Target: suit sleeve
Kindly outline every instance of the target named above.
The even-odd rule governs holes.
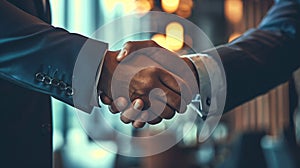
[[[291,78],[292,74],[300,65],[300,49],[299,42],[300,11],[299,2],[293,1],[280,1],[270,9],[268,13],[259,26],[255,29],[250,30],[242,35],[241,37],[231,43],[217,47],[218,55],[219,53],[225,71],[227,84],[227,95],[225,107],[225,112],[257,96],[266,92],[276,86],[286,81]],[[209,55],[213,55],[215,53],[208,51],[204,52]]]
[[[299,36],[300,30],[300,10],[299,3],[295,1],[281,1],[272,7],[257,29],[250,30],[236,40],[229,44],[217,47],[217,49],[222,61],[226,75],[227,85],[227,95],[225,109],[227,111],[257,96],[266,92],[276,86],[286,81],[291,78],[292,74],[300,65],[300,40]]]
[[[105,53],[107,48],[107,44],[76,34],[72,34],[60,28],[56,28],[22,11],[4,0],[0,0],[0,74],[0,78],[10,81],[15,84],[17,84],[29,89],[48,94],[68,104],[73,105],[73,96],[76,96],[77,90],[71,87],[73,79],[79,80],[73,72],[75,64],[81,64],[76,62],[83,46],[88,42],[91,47],[85,47],[85,54],[86,59],[82,67],[84,71],[90,73],[82,80],[85,84],[80,87],[81,92],[91,93],[91,89],[89,86],[95,85],[97,74],[102,57]]]

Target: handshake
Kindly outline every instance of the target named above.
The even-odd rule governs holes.
[[[143,127],[146,123],[151,124],[155,124],[159,123],[164,119],[170,119],[174,116],[176,112],[182,113],[186,111],[187,107],[198,92],[199,88],[197,71],[190,59],[185,57],[181,57],[175,53],[163,48],[153,41],[147,41],[126,42],[122,50],[116,51],[107,51],[103,60],[103,64],[99,82],[97,88],[102,102],[109,106],[110,111],[114,114],[121,112],[121,121],[127,124],[131,123],[134,127],[139,128]]]

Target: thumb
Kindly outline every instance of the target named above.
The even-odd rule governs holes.
[[[141,49],[149,47],[157,47],[161,48],[157,43],[151,40],[146,40],[144,41],[130,41],[126,42],[123,46],[123,48],[116,58],[116,59],[118,62],[122,61],[125,57],[134,52]]]
[[[128,52],[126,48],[123,48],[119,53],[116,58],[117,61],[120,62],[128,55]]]

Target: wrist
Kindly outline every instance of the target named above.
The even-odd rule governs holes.
[[[199,85],[199,77],[196,67],[192,61],[188,58],[186,57],[182,57],[182,58],[186,63],[189,67],[193,73],[194,76],[197,81],[198,87]]]
[[[103,61],[102,66],[101,74],[100,75],[100,79],[98,85],[98,91],[100,91],[104,93],[106,95],[111,98],[111,91],[110,87],[113,74],[118,64],[116,58],[119,52],[120,51],[107,51],[102,61]]]

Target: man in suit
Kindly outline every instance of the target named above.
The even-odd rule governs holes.
[[[48,0],[28,0],[24,1],[14,0],[0,0],[0,86],[0,109],[3,115],[1,119],[2,136],[1,140],[3,156],[0,163],[9,167],[51,167],[52,163],[52,120],[51,116],[50,95],[68,104],[76,107],[88,113],[93,106],[98,106],[98,94],[95,86],[99,85],[103,92],[108,94],[110,90],[110,83],[113,73],[117,65],[116,57],[120,51],[107,51],[108,44],[88,38],[78,34],[74,34],[60,28],[56,28],[50,25],[50,9]],[[72,73],[79,69],[79,73],[86,72],[82,76]],[[79,83],[79,87],[73,88]]]
[[[49,24],[51,20],[50,13],[50,9],[48,0],[28,0],[24,1],[14,0],[0,0],[0,81],[0,95],[1,103],[0,107],[2,115],[1,120],[2,136],[1,140],[3,157],[1,159],[1,164],[10,167],[52,167],[52,124],[50,99],[49,94],[69,104],[73,105],[72,98],[73,92],[71,85],[73,67],[82,45],[89,39],[80,35],[69,33],[65,30],[53,27]],[[95,41],[91,41],[100,50],[97,54],[102,55],[106,52],[107,44]],[[100,59],[95,59],[96,63],[95,74],[100,63]]]
[[[69,33],[65,30],[51,26],[50,23],[50,9],[48,0],[28,0],[24,1],[14,0],[0,0],[0,86],[0,109],[3,114],[0,121],[2,130],[1,142],[2,146],[1,150],[3,154],[1,160],[1,164],[10,167],[51,167],[52,163],[52,121],[51,114],[50,95],[70,105],[74,105],[73,98],[78,93],[91,93],[94,89],[90,86],[97,85],[96,79],[102,56],[114,58],[118,52],[107,51],[107,44],[76,34]],[[76,75],[73,72],[78,55],[84,44],[87,43],[92,47],[86,49],[86,59],[81,67],[85,70],[90,70],[90,73],[85,75],[84,84],[80,89],[74,91],[72,87],[72,81]],[[79,107],[89,108],[87,101],[91,100],[83,100],[82,104],[78,104]],[[97,93],[96,96],[92,98],[97,100]],[[104,84],[107,80],[102,80]],[[105,66],[112,68],[114,66]],[[95,107],[99,104],[93,104]]]
[[[275,4],[269,11],[258,27],[250,30],[237,39],[230,43],[215,47],[219,55],[226,74],[227,93],[225,107],[225,112],[255,97],[268,91],[278,85],[287,81],[292,78],[292,74],[300,67],[299,47],[300,35],[300,1],[294,0],[277,0]],[[195,55],[186,55],[184,59],[189,58],[193,65],[190,65],[192,71],[197,71],[195,77],[199,79],[199,85],[202,105],[208,109],[212,102],[206,100],[216,100],[215,104],[222,103],[223,100],[211,97],[210,93],[205,91],[209,90],[208,85],[204,84],[207,80],[210,72],[219,74],[217,60],[212,59],[215,57],[207,57],[207,55],[213,56],[217,54],[213,50],[209,50]],[[111,111],[115,113],[122,110],[122,115],[133,116],[138,116],[135,118],[120,117],[124,123],[131,123],[136,127],[143,127],[147,121],[142,121],[138,114],[137,110],[133,108],[135,106],[127,106],[128,101],[121,98],[116,99],[115,102],[104,101],[108,99],[103,95],[103,102],[111,105]],[[120,57],[116,58],[120,61],[128,55],[136,50],[137,46],[158,47],[153,41],[145,41],[143,42],[136,42],[125,45],[126,52],[122,52]],[[138,110],[143,110],[143,106],[149,105],[147,100],[139,99],[134,99],[133,102],[140,102],[141,106]],[[158,59],[148,54],[148,56],[163,65],[168,61],[162,58]],[[160,122],[165,117],[158,115],[155,124]],[[166,111],[171,116],[175,109]],[[211,85],[222,81],[216,81],[210,81]],[[122,106],[118,106],[115,104],[122,104]],[[152,88],[156,88],[155,83]],[[170,103],[170,98],[166,103]],[[291,102],[297,102],[292,99]],[[219,75],[221,80],[221,73]],[[141,90],[144,88],[137,88]],[[158,76],[161,74],[155,74]],[[294,110],[295,107],[290,110]]]

